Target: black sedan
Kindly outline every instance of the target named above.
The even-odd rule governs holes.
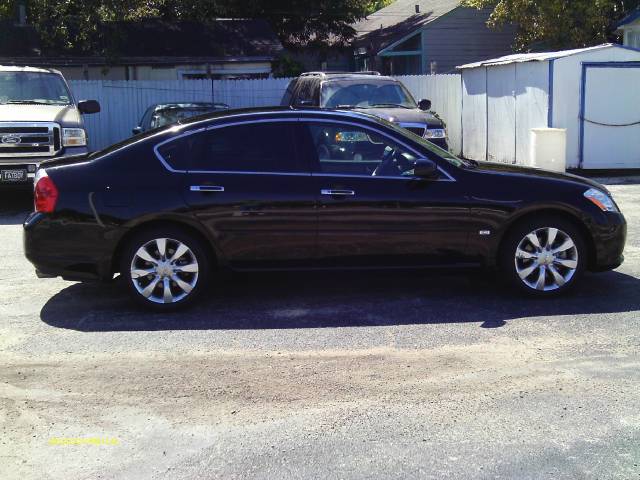
[[[458,159],[422,138],[378,117],[353,112],[316,110],[264,109],[217,113],[144,134],[90,155],[45,163],[36,175],[35,210],[24,222],[24,252],[41,277],[61,276],[70,280],[111,280],[118,272],[137,302],[159,310],[188,305],[202,293],[216,268],[255,269],[409,267],[474,264],[500,269],[511,284],[529,294],[545,297],[564,292],[575,285],[584,271],[610,270],[622,264],[627,224],[607,190],[600,184],[579,177],[501,164],[479,163]]]

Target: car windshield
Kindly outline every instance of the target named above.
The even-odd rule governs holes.
[[[23,72],[13,71],[11,72],[0,72],[0,104],[33,104],[56,105],[67,105],[71,104],[71,96],[67,87],[61,76],[53,73],[35,72]]]
[[[328,108],[373,108],[377,107],[413,109],[418,107],[415,100],[402,84],[397,82],[376,80],[358,82],[341,80],[323,82],[321,92],[321,107]]]

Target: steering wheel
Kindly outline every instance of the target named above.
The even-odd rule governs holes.
[[[386,150],[381,161],[372,174],[372,176],[400,176],[405,169],[405,163],[408,163],[401,153],[399,155],[399,150],[389,147],[388,150]]]

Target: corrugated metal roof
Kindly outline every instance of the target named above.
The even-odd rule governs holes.
[[[468,69],[489,66],[504,65],[514,63],[522,63],[536,61],[542,62],[571,56],[587,52],[600,50],[608,48],[628,48],[621,45],[608,43],[597,46],[579,49],[550,52],[522,54],[515,54],[468,64],[456,67],[459,69]]]

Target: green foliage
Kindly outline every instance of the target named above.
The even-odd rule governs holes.
[[[296,77],[305,71],[304,65],[298,61],[287,55],[283,55],[272,62],[272,73],[275,78],[287,78]]]
[[[388,4],[391,0],[192,0],[28,0],[27,19],[39,32],[48,50],[67,53],[94,53],[103,45],[97,25],[101,22],[119,20],[133,20],[149,17],[158,17],[168,20],[204,20],[225,17],[248,18],[262,18],[268,21],[284,43],[298,46],[310,43],[322,45],[346,43],[356,33],[350,25],[370,13]],[[15,18],[17,0],[0,0],[0,19]]]
[[[365,3],[367,3],[365,10],[366,11],[366,15],[368,15],[377,11],[389,5],[395,1],[393,0],[371,0]]]
[[[464,0],[463,4],[477,8],[494,7],[488,25],[495,27],[505,24],[512,23],[518,26],[518,34],[514,48],[519,51],[526,51],[532,48],[562,49],[587,47],[614,40],[616,24],[623,18],[640,5],[640,0],[474,0]]]

